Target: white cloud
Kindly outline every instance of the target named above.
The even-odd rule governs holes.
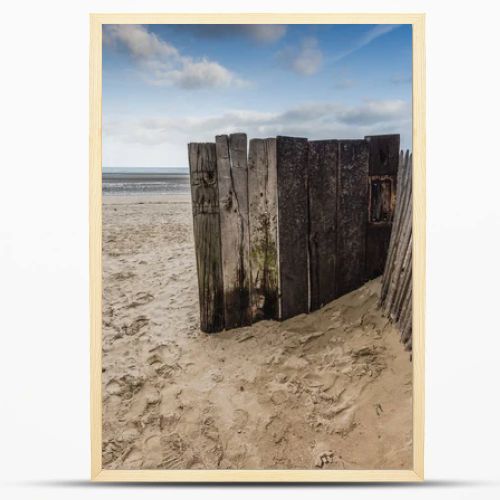
[[[140,59],[171,58],[176,58],[180,57],[179,53],[175,47],[162,40],[153,33],[149,32],[144,26],[138,25],[106,25],[103,32],[103,43],[110,45],[115,45],[122,44],[135,58]]]
[[[278,58],[291,70],[301,75],[308,76],[312,75],[318,72],[321,66],[323,59],[323,55],[316,38],[310,37],[303,39],[297,47],[288,47],[278,53]]]
[[[131,155],[126,151],[134,151],[137,158],[142,147],[145,157],[149,158],[152,150],[156,151],[158,156],[157,165],[187,165],[187,143],[192,142],[213,141],[215,136],[223,133],[246,132],[249,138],[282,135],[305,137],[312,139],[338,139],[359,138],[373,134],[398,133],[402,135],[402,147],[411,147],[411,108],[407,102],[395,100],[361,102],[357,107],[328,102],[307,103],[281,112],[260,112],[244,110],[231,110],[219,115],[200,117],[151,118],[137,119],[117,118],[104,120],[104,165],[108,166],[129,164]],[[139,160],[134,164],[145,164]]]
[[[143,72],[146,80],[155,85],[173,85],[181,88],[188,89],[225,87],[233,85],[241,86],[247,83],[237,77],[234,73],[217,62],[204,58],[196,60],[188,56],[182,55],[176,47],[161,39],[142,25],[110,25],[105,27],[103,40],[107,45],[124,47],[138,63]]]
[[[349,124],[366,126],[389,121],[398,120],[409,114],[409,108],[406,102],[401,100],[387,100],[385,101],[368,101],[357,107],[349,108],[339,113],[338,119],[344,123]]]

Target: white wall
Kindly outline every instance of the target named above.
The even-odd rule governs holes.
[[[2,128],[0,195],[0,306],[2,407],[1,418],[0,468],[8,498],[25,497],[40,498],[130,497],[137,495],[162,498],[174,490],[159,488],[113,488],[83,484],[89,475],[88,236],[87,169],[88,99],[88,12],[256,11],[282,11],[285,6],[296,11],[358,11],[427,12],[428,127],[427,132],[428,222],[427,395],[426,474],[430,483],[423,487],[343,487],[342,498],[360,498],[369,494],[374,498],[414,498],[429,494],[446,498],[498,498],[498,484],[489,483],[498,473],[500,405],[499,401],[500,305],[500,215],[499,112],[498,3],[483,1],[330,1],[284,2],[257,0],[241,5],[227,1],[55,1],[13,1],[2,4],[0,121]],[[266,492],[258,489],[181,489],[183,494],[201,494],[207,498],[250,498]],[[273,495],[295,499],[304,494],[325,497],[339,492],[323,487],[307,493],[295,488],[271,490]]]

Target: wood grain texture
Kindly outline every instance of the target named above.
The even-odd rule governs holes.
[[[200,327],[202,331],[209,333],[221,331],[224,327],[224,303],[219,212],[217,180],[216,148],[214,143],[192,143],[188,145],[191,186],[194,236],[199,290],[200,316]]]
[[[385,135],[365,136],[365,140],[368,142],[370,159],[369,172],[369,176],[384,175],[396,175],[398,166],[400,142],[400,134],[391,134],[389,135]]]
[[[369,198],[369,216],[366,240],[366,279],[373,279],[383,274],[388,252],[395,204],[396,180],[399,162],[399,150],[400,138],[399,134],[386,135],[365,136],[369,149],[369,173],[370,177]]]
[[[280,319],[286,319],[308,311],[308,247],[307,228],[308,224],[307,207],[307,156],[308,146],[307,139],[277,136],[277,174],[278,196],[278,245],[280,284]]]
[[[412,350],[413,346],[412,334],[413,335],[412,307],[413,289],[413,239],[412,228],[413,224],[412,195],[412,158],[408,151],[404,157],[401,153],[398,180],[399,185],[396,206],[395,223],[391,237],[388,257],[383,277],[380,299],[381,306],[385,314],[397,325],[401,335],[401,340],[407,350]]]
[[[250,247],[250,267],[251,277],[250,281],[251,307],[252,317],[254,321],[261,319],[278,319],[278,295],[279,291],[278,278],[277,239],[277,181],[276,158],[276,138],[268,139],[252,139],[249,146],[248,173],[249,217]]]
[[[224,301],[225,328],[229,329],[247,325],[251,323],[249,283],[250,282],[249,246],[248,176],[247,159],[247,134],[231,134],[230,136],[222,135],[216,137],[217,170],[219,197],[219,208],[221,239],[221,249]]]
[[[322,141],[309,141],[308,156],[308,198],[309,220],[309,261],[310,283],[310,310],[316,310],[335,298],[335,279],[336,246],[337,190],[338,160],[338,140],[324,140]]]
[[[368,196],[368,177],[369,159],[367,143],[363,140],[351,140],[349,141],[339,141],[338,191],[337,202],[337,254],[335,275],[336,279],[336,297],[340,296],[357,288],[365,281],[365,260]]]
[[[366,235],[366,280],[374,279],[383,274],[388,252],[391,232],[391,225],[386,225],[380,226],[368,224]]]

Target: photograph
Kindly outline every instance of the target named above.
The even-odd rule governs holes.
[[[99,334],[96,403],[99,413],[97,438],[99,467],[111,474],[118,471],[389,471],[395,474],[414,471],[421,443],[415,443],[415,359],[414,281],[423,286],[423,274],[414,274],[413,226],[414,214],[414,28],[412,23],[110,23],[99,25],[102,98],[102,153],[99,174],[101,237],[100,299],[96,303]]]
[[[500,438],[498,384],[498,301],[500,232],[499,169],[491,151],[498,139],[500,73],[497,68],[499,3],[418,0],[366,2],[310,0],[304,5],[262,0],[235,4],[227,0],[171,2],[160,0],[88,0],[29,2],[7,2],[0,36],[6,77],[2,79],[3,159],[0,237],[0,294],[2,338],[2,411],[1,498],[55,500],[197,498],[219,500],[336,498],[343,500],[380,499],[498,500]]]

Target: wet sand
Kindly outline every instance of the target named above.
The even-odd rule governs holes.
[[[104,196],[103,218],[103,467],[109,469],[406,469],[412,465],[412,365],[399,340],[399,335],[376,307],[380,283],[378,279],[314,312],[282,322],[267,321],[210,336],[199,331],[197,285],[189,195],[152,196],[148,197]]]

